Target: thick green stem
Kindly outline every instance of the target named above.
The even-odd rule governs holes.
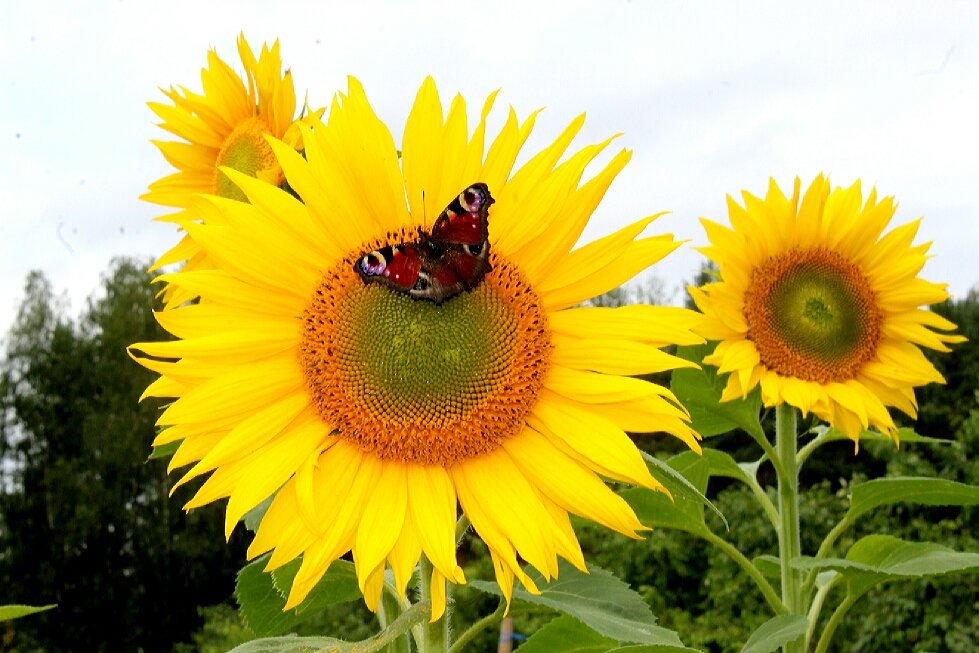
[[[780,526],[778,531],[781,577],[782,601],[790,614],[805,615],[804,601],[801,593],[801,573],[791,567],[791,561],[801,555],[800,526],[798,484],[796,419],[795,408],[786,404],[781,404],[776,409],[776,450],[781,469],[778,475],[778,506],[780,517]],[[785,653],[800,653],[805,642],[801,639],[784,646]]]
[[[403,614],[406,608],[402,604],[397,594],[392,591],[383,591],[381,597],[381,599],[377,613],[378,619],[382,629],[386,629]],[[391,643],[388,647],[389,653],[407,653],[410,649],[408,642],[409,638],[407,632],[403,636]]]
[[[446,653],[448,649],[448,623],[450,615],[450,606],[447,602],[445,614],[439,619],[433,622],[430,621],[422,626],[418,646],[419,653]],[[432,602],[432,579],[433,565],[423,554],[420,560],[419,579],[421,602],[427,602],[430,606]]]

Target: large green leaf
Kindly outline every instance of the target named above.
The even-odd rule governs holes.
[[[720,403],[721,394],[726,384],[726,378],[718,375],[716,369],[708,365],[704,365],[699,369],[678,369],[673,372],[671,378],[671,390],[691,414],[692,427],[704,437],[718,435],[739,428],[750,433],[760,431],[759,418],[761,407],[760,394],[757,390],[749,394],[746,399]],[[713,344],[678,347],[677,356],[700,364],[703,358],[713,350]]]
[[[355,600],[361,597],[352,563],[340,560],[334,562],[302,603],[294,609],[283,611],[288,593],[302,560],[297,559],[270,573],[263,572],[268,556],[264,556],[244,567],[239,573],[236,588],[236,595],[244,621],[259,637],[271,637],[291,632],[296,625],[330,605]]]
[[[561,615],[546,624],[526,640],[519,648],[521,653],[603,653],[619,646],[616,640],[604,637],[585,625],[580,621],[568,615]]]
[[[931,478],[885,478],[873,480],[853,486],[848,518],[853,519],[879,506],[896,503],[907,503],[936,506],[969,506],[979,504],[979,487],[967,485],[943,479]]]
[[[361,598],[356,572],[353,563],[345,560],[335,560],[329,567],[321,580],[317,583],[304,600],[296,609],[298,615],[310,611],[315,613],[331,605],[356,600]],[[295,560],[272,572],[274,584],[281,595],[287,596],[300,565],[300,560]]]
[[[521,588],[515,588],[512,599],[548,607],[576,618],[601,635],[619,642],[683,646],[675,632],[655,625],[655,619],[644,600],[626,584],[608,572],[596,567],[589,567],[590,573],[584,574],[562,560],[559,566],[559,577],[547,584],[536,570],[529,569],[528,573],[541,591],[540,595],[531,594]],[[485,581],[473,581],[469,584],[474,588],[500,596],[501,592],[497,584]]]
[[[41,606],[31,606],[25,605],[13,604],[11,605],[0,605],[0,622],[7,621],[55,608],[56,604]]]
[[[792,615],[786,614],[773,617],[764,623],[751,634],[740,653],[769,653],[778,649],[784,645],[797,640],[805,635],[808,623],[806,617],[799,615]]]
[[[260,637],[279,635],[292,631],[301,620],[293,609],[284,613],[285,598],[276,588],[271,574],[263,571],[267,559],[267,555],[247,565],[238,572],[235,594],[240,609],[240,613],[247,626]]]
[[[792,566],[801,569],[832,569],[837,571],[848,581],[851,594],[860,595],[879,583],[894,579],[945,574],[955,572],[969,572],[979,569],[979,553],[956,551],[933,542],[907,542],[888,535],[870,535],[859,540],[851,547],[845,559],[833,558],[820,559],[814,558],[803,558],[793,561]]]

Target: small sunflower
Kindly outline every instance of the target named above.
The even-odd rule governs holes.
[[[199,200],[200,224],[187,224],[188,234],[213,263],[213,269],[182,271],[161,276],[201,301],[156,314],[161,324],[180,340],[133,345],[141,363],[161,374],[144,395],[177,398],[160,416],[157,446],[181,440],[170,469],[195,463],[180,482],[211,473],[187,509],[228,497],[226,524],[228,534],[247,511],[274,493],[248,552],[252,558],[270,551],[269,570],[303,556],[286,607],[298,605],[335,560],[351,551],[366,604],[376,608],[388,565],[402,593],[422,553],[433,563],[434,619],[445,609],[445,581],[466,582],[455,557],[457,512],[460,507],[491,553],[497,579],[508,600],[516,577],[530,591],[537,590],[520,565],[526,560],[548,578],[557,574],[557,555],[584,569],[584,560],[568,515],[577,514],[634,538],[644,528],[627,504],[603,483],[602,477],[662,491],[626,432],[668,432],[699,450],[685,411],[666,388],[631,377],[691,365],[660,350],[665,345],[704,342],[691,329],[702,317],[686,309],[640,305],[617,308],[580,307],[581,302],[619,285],[679,246],[672,236],[639,237],[654,216],[571,251],[610,183],[631,156],[621,150],[592,178],[580,184],[584,169],[612,140],[583,148],[562,160],[584,120],[578,117],[550,145],[511,172],[537,114],[521,124],[512,111],[487,150],[486,120],[495,98],[491,95],[471,136],[463,98],[455,98],[445,117],[433,80],[424,81],[406,124],[400,153],[387,127],[375,115],[359,82],[351,78],[347,92],[336,97],[326,122],[302,128],[306,157],[285,142],[268,138],[295,196],[270,184],[227,169],[250,203],[210,197]],[[493,196],[488,216],[489,270],[473,287],[439,303],[415,298],[389,284],[367,282],[355,269],[366,254],[389,248],[403,256],[443,210],[474,184]]]
[[[212,50],[208,54],[208,66],[201,71],[203,95],[181,87],[163,91],[173,104],[150,102],[149,107],[164,121],[159,127],[178,136],[182,141],[152,141],[177,171],[153,183],[141,199],[182,210],[160,218],[183,226],[200,218],[187,210],[197,194],[209,194],[245,201],[246,197],[238,187],[220,168],[227,167],[276,185],[284,181],[283,173],[265,136],[269,134],[301,150],[300,122],[308,122],[312,114],[303,119],[295,120],[296,96],[290,70],[283,73],[278,40],[269,49],[264,43],[257,60],[244,35],[240,35],[237,42],[239,54],[244,70],[244,77],[240,76]],[[181,242],[159,258],[154,267],[187,260],[187,269],[208,266],[198,245],[186,236]],[[165,294],[168,305],[175,305],[192,298],[171,288]]]
[[[912,245],[920,219],[884,233],[896,209],[893,198],[878,199],[873,190],[864,204],[859,181],[846,189],[831,189],[828,179],[818,176],[800,199],[800,181],[796,178],[792,198],[787,198],[772,180],[764,200],[744,192],[744,207],[727,198],[732,229],[703,219],[711,245],[700,250],[718,265],[721,281],[690,290],[697,305],[707,318],[700,331],[707,339],[720,341],[714,353],[703,360],[729,375],[721,401],[742,397],[759,385],[766,406],[787,403],[824,420],[857,442],[861,430],[871,426],[897,440],[897,431],[887,407],[895,407],[913,418],[916,413],[914,387],[945,380],[920,351],[919,346],[941,351],[965,338],[936,332],[954,330],[956,325],[921,307],[948,299],[945,287],[916,277],[924,265],[929,244]]]

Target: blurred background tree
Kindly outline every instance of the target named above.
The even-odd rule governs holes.
[[[154,375],[131,362],[125,348],[136,341],[165,339],[150,310],[157,306],[144,261],[114,260],[102,281],[102,289],[76,321],[71,319],[42,273],[34,272],[27,277],[23,302],[7,338],[0,380],[0,603],[59,604],[53,611],[6,623],[8,646],[19,651],[171,651],[175,641],[187,640],[202,624],[197,605],[226,601],[233,591],[235,573],[243,561],[243,540],[236,537],[226,546],[220,510],[184,513],[180,508],[194,489],[181,488],[171,500],[165,460],[147,461],[161,402],[137,400]]]

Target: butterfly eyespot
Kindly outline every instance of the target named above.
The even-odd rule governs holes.
[[[482,257],[484,252],[488,246],[488,242],[485,241],[483,242],[471,245],[464,245],[465,249],[471,256],[478,257]]]
[[[387,263],[383,255],[377,251],[373,251],[361,257],[359,264],[360,269],[365,275],[372,276],[380,275],[386,267]]]
[[[480,188],[476,186],[473,186],[463,191],[461,198],[461,202],[468,212],[476,210],[486,202],[486,193]]]

